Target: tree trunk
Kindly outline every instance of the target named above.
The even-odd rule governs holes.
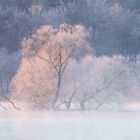
[[[80,102],[81,110],[85,110],[85,100],[83,100]]]
[[[57,84],[57,88],[55,94],[55,96],[52,102],[51,107],[52,109],[56,110],[56,104],[59,98],[61,85],[61,78],[62,80],[61,74],[59,74]]]

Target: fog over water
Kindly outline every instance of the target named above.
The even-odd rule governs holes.
[[[0,114],[0,139],[3,140],[40,140],[38,139],[45,140],[113,140],[139,140],[140,138],[139,130],[140,128],[140,113],[133,113],[129,112],[125,113],[108,113],[95,112],[97,113],[91,112],[29,112],[8,113],[2,112]]]

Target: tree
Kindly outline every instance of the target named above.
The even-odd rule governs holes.
[[[127,59],[126,58],[121,56],[107,57],[98,57],[100,58],[93,56],[89,55],[79,60],[81,61],[77,63],[75,60],[71,60],[69,65],[66,70],[62,83],[61,93],[57,106],[58,109],[69,110],[85,110],[92,109],[90,110],[111,109],[122,109],[118,107],[124,107],[120,105],[124,104],[122,103],[127,103],[128,98],[132,101],[136,95],[136,91],[135,89],[135,94],[132,90],[133,86],[136,86],[134,78],[131,73],[130,70]]]
[[[11,85],[13,88],[11,92],[11,100],[15,102],[20,102],[18,106],[23,110],[26,109],[31,109],[35,110],[42,109],[50,109],[50,107],[54,90],[55,83],[54,76],[50,69],[48,64],[40,58],[36,57],[26,58],[22,58],[19,68],[16,74],[12,80],[11,83]]]
[[[61,86],[63,75],[66,69],[68,64],[71,57],[76,58],[83,56],[85,53],[89,52],[90,48],[89,49],[89,44],[87,41],[87,33],[86,29],[82,26],[80,25],[76,25],[74,26],[66,24],[63,24],[58,27],[60,28],[54,28],[50,26],[43,26],[39,29],[37,30],[36,34],[32,35],[32,37],[27,39],[25,38],[22,43],[23,49],[22,48],[23,53],[27,53],[28,56],[33,57],[37,57],[48,63],[54,73],[56,77],[56,90],[54,94],[54,97],[52,101],[52,109],[55,109],[58,98],[59,100]]]
[[[65,104],[67,109],[80,109],[84,110],[91,109],[99,109],[105,105],[108,105],[108,107],[111,107],[112,105],[119,104],[119,105],[125,100],[127,95],[129,96],[129,93],[126,92],[130,89],[128,88],[133,84],[133,80],[129,80],[130,75],[129,70],[126,59],[120,56],[115,57],[111,58],[108,57],[98,58],[90,56],[86,56],[81,60],[79,64],[73,63],[70,67],[69,76],[65,76],[66,79],[63,84],[64,84],[63,89],[63,93],[61,97],[60,107]],[[73,80],[74,77],[74,82]],[[79,102],[79,107],[78,105]],[[69,105],[68,107],[66,106]]]
[[[2,101],[6,101],[10,103],[15,109],[18,109],[14,103],[10,99],[10,91],[12,87],[11,86],[11,82],[13,78],[17,71],[18,67],[19,66],[21,57],[19,52],[13,53],[7,53],[9,52],[5,49],[3,47],[0,51],[0,59],[2,60],[0,64],[0,100]]]
[[[140,1],[138,0],[132,0],[134,1],[128,0],[107,0],[107,2],[109,2],[111,4],[118,3],[119,4],[124,8],[126,8],[132,10],[132,11],[135,10],[139,11],[140,3]]]
[[[128,94],[127,91],[129,88],[133,83],[133,81],[130,81],[128,80],[130,75],[129,70],[127,63],[127,61],[125,58],[117,56],[117,57],[110,58],[106,57],[101,58],[97,58],[97,60],[93,60],[96,62],[92,62],[92,64],[91,66],[93,67],[89,73],[87,82],[84,85],[83,83],[81,94],[79,98],[82,111],[83,110],[90,108],[88,109],[99,109],[104,105],[108,103],[109,104],[114,104],[118,102],[119,102],[120,105],[121,103]],[[98,72],[98,74],[95,73]],[[86,105],[88,104],[89,106]]]
[[[41,3],[46,7],[55,7],[63,5],[68,3],[69,2],[74,1],[72,0],[40,0]]]
[[[6,48],[10,51],[15,51],[19,50],[20,43],[23,38],[24,37],[28,35],[32,32],[33,27],[31,27],[31,23],[30,16],[26,14],[23,12],[19,11],[15,8],[8,8],[4,10],[0,5],[0,33],[0,47]]]

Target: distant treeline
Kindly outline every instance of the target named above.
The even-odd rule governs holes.
[[[140,52],[140,0],[1,0],[0,3],[0,47],[4,47],[9,49],[10,51],[14,51],[20,49],[20,45],[23,38],[28,36],[35,32],[40,26],[47,24],[51,25],[58,26],[63,23],[66,23],[74,25],[77,24],[82,24],[88,29],[90,33],[90,37],[89,41],[91,42],[92,46],[95,50],[96,55],[108,55],[121,54],[125,56],[129,56],[130,58],[135,59]]]
[[[21,1],[17,0],[1,0],[0,3],[1,6],[6,7],[18,7],[20,9],[26,9],[26,10],[32,5],[30,4],[37,3],[43,4],[44,7],[51,7],[58,6],[69,3],[70,2],[76,2],[80,3],[84,2],[88,2],[88,0],[19,0]],[[107,2],[107,3],[112,5],[112,4],[116,3],[120,4],[123,8],[127,8],[131,10],[138,10],[139,12],[140,6],[140,1],[138,0],[132,0],[134,1],[130,0],[102,0],[103,2]],[[92,0],[92,2],[98,1],[96,0]]]
[[[38,3],[43,5],[45,7],[52,7],[59,6],[65,4],[69,3],[67,2],[72,2],[76,0],[1,0],[0,3],[3,7],[18,7],[19,9],[26,10],[34,3]]]

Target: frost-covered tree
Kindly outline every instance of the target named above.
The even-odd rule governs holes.
[[[133,85],[136,85],[134,76],[131,75],[130,69],[127,61],[124,57],[120,56],[108,57],[97,58],[99,57],[86,56],[78,63],[74,60],[72,61],[66,71],[62,85],[63,85],[61,91],[62,93],[57,107],[61,109],[80,109],[84,110],[91,109],[105,109],[109,108],[114,109],[120,109],[119,106],[126,102],[128,98],[132,101],[133,99],[136,95],[136,93],[130,92],[129,91]],[[133,95],[134,97],[131,96]]]
[[[54,71],[54,74],[56,78],[56,90],[54,94],[54,97],[52,101],[52,108],[55,109],[55,107],[61,93],[60,92],[63,75],[69,63],[69,59],[73,57],[74,58],[79,58],[84,55],[90,51],[89,44],[87,41],[87,33],[86,29],[82,26],[80,25],[76,25],[74,26],[66,24],[63,24],[58,27],[60,28],[54,28],[51,26],[43,26],[39,29],[37,31],[31,38],[24,39],[22,43],[23,48],[22,51],[27,54],[27,56],[33,57],[37,57],[46,62],[51,67],[51,71]]]
[[[140,1],[138,0],[132,0],[134,1],[130,0],[107,0],[107,2],[109,2],[111,4],[118,3],[119,4],[124,8],[130,9],[131,10],[135,10],[139,11],[140,3]]]
[[[57,26],[61,23],[65,22],[64,21],[64,14],[62,13],[62,9],[57,8],[55,9],[51,9],[47,11],[48,10],[43,10],[41,5],[39,4],[33,4],[28,8],[28,12],[23,11],[16,9],[18,8],[13,8],[9,7],[5,9],[4,8],[0,6],[0,48],[2,47],[6,48],[10,51],[16,51],[21,49],[20,44],[23,38],[32,34],[41,26],[47,24],[51,24]],[[59,13],[61,12],[62,14]]]
[[[43,109],[50,109],[51,101],[52,101],[52,97],[54,90],[55,81],[54,80],[54,76],[50,69],[48,64],[46,64],[46,62],[37,57],[33,58],[33,57],[29,59],[27,58],[23,58],[20,65],[18,70],[16,74],[13,79],[12,78],[11,84],[13,87],[12,91],[11,92],[11,100],[12,100],[19,103],[16,104],[20,107],[20,109]]]
[[[26,13],[19,11],[15,8],[10,8],[4,9],[0,6],[0,38],[0,47],[2,47],[6,48],[10,51],[20,50],[20,43],[23,38],[24,37],[30,34],[30,32],[32,32],[31,24],[30,19],[28,15],[26,15]]]
[[[139,71],[140,67],[139,62],[131,64],[126,58],[121,56],[107,57],[106,56],[102,57],[94,57],[89,55],[84,57],[78,61],[76,59],[72,58],[69,59],[69,62],[62,76],[61,85],[59,92],[59,97],[55,105],[55,109],[78,110],[85,110],[92,109],[90,110],[111,109],[117,110],[123,108],[123,104],[126,104],[132,102],[138,102],[140,98],[139,91],[140,79],[139,75]],[[57,87],[57,81],[58,79],[55,70],[50,67],[50,64],[36,56],[37,57],[24,58],[17,73],[13,79],[12,84],[15,88],[12,94],[12,100],[15,101],[25,102],[30,108],[35,109],[50,109],[52,106],[52,102],[53,102]],[[20,105],[19,108],[24,109]]]
[[[139,39],[135,36],[137,35],[132,35],[133,30],[134,28],[138,30],[138,26],[136,26],[140,24],[138,22],[139,16],[138,12],[134,11],[132,11],[128,8],[123,7],[121,3],[117,2],[114,2],[111,0],[112,4],[106,0],[83,0],[81,1],[76,1],[72,3],[69,4],[66,9],[67,9],[66,16],[67,21],[73,24],[81,23],[90,29],[91,33],[92,33],[92,37],[91,41],[93,42],[96,53],[96,55],[106,55],[121,54],[125,56],[131,56],[129,57],[135,56],[136,52],[140,52],[137,50],[140,50],[136,46],[136,41],[138,45],[138,41]],[[132,2],[128,1],[126,1],[130,4]]]

